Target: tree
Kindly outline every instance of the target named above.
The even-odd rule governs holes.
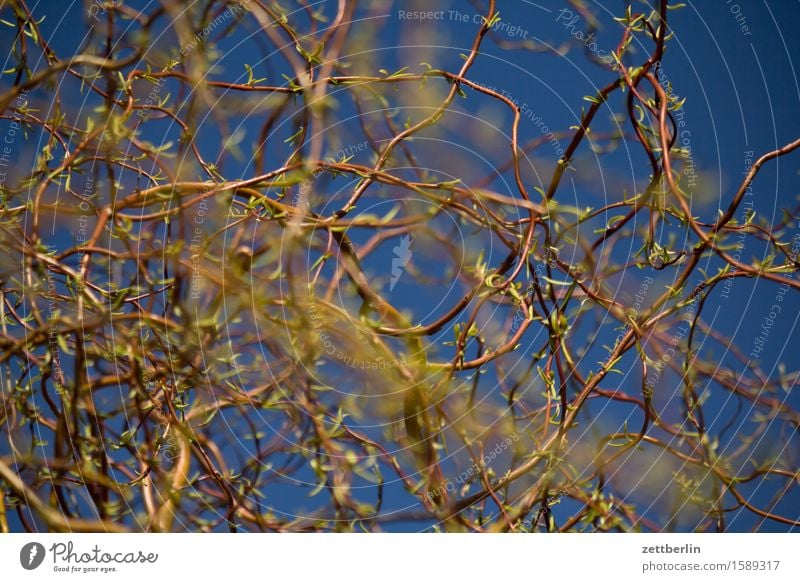
[[[396,526],[453,531],[616,531],[684,529],[725,531],[741,513],[786,529],[800,524],[796,510],[782,502],[797,493],[797,408],[788,395],[798,382],[797,370],[761,368],[771,329],[800,288],[796,207],[772,221],[752,213],[752,186],[762,168],[800,147],[800,139],[749,158],[746,174],[710,219],[695,210],[698,185],[691,152],[681,138],[684,100],[661,68],[672,36],[669,5],[632,4],[614,20],[615,47],[600,50],[597,17],[576,1],[554,16],[572,38],[560,48],[532,39],[522,24],[504,20],[497,2],[469,10],[414,11],[384,3],[338,2],[317,6],[249,1],[164,2],[145,11],[121,2],[89,3],[81,18],[87,34],[70,54],[44,33],[42,17],[21,0],[4,3],[3,22],[12,36],[0,104],[7,145],[0,228],[6,252],[2,260],[0,526],[3,530],[122,531],[376,531]],[[507,55],[539,53],[566,69],[578,53],[603,83],[574,108],[576,123],[553,130],[530,103],[548,99],[489,85],[479,68],[490,43]],[[632,190],[611,190],[601,203],[566,192],[583,152],[605,165],[621,147],[648,178]],[[762,281],[771,305],[753,341],[727,335],[706,315],[732,287]],[[391,13],[394,25],[459,24],[458,50],[408,52],[383,45],[379,16]]]

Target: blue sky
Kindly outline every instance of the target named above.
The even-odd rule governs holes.
[[[800,137],[800,86],[794,64],[800,53],[800,37],[792,29],[800,13],[797,2],[686,2],[686,8],[669,12],[671,39],[660,69],[674,94],[686,98],[680,141],[691,150],[691,162],[698,176],[692,200],[696,216],[710,220],[728,203],[751,160]],[[584,98],[614,79],[608,71],[588,61],[582,52],[587,22],[563,11],[562,2],[499,1],[502,27],[482,44],[482,51],[468,77],[504,93],[522,106],[521,142],[575,125],[587,103]],[[363,27],[377,33],[368,48],[376,67],[393,71],[409,65],[415,73],[424,59],[437,68],[457,70],[472,41],[480,12],[470,1],[406,2],[382,10],[380,1],[357,13]],[[441,133],[418,140],[426,167],[443,181],[460,176],[465,183],[478,181],[507,159],[510,118],[505,108],[469,90],[445,118]],[[636,144],[626,143],[609,155],[596,157],[584,143],[574,161],[575,172],[562,184],[556,199],[564,205],[595,206],[646,186],[650,168]],[[779,289],[771,282],[740,280],[727,296],[711,295],[703,310],[713,327],[732,336],[742,350],[749,353]],[[781,208],[797,205],[800,188],[798,153],[767,163],[753,185],[753,209],[770,223],[780,220]],[[289,69],[279,56],[264,61],[253,23],[247,23],[252,36],[224,39],[213,78],[248,77],[242,63],[251,64],[255,76],[276,80]],[[87,42],[85,10],[78,5],[48,0],[29,3],[35,15],[48,15],[41,28],[57,54],[70,55]],[[800,344],[797,328],[800,300],[795,292],[787,297],[762,357],[762,368],[774,377],[779,360],[796,371]],[[410,310],[423,324],[443,312],[456,292],[445,284],[422,290],[408,277],[400,279],[390,296],[397,307]],[[342,96],[339,114],[345,121],[325,138],[329,156],[350,145],[355,162],[370,163],[369,152],[358,147],[363,142],[352,103]],[[277,511],[300,513],[315,506],[308,484],[274,483],[264,501]],[[545,186],[568,137],[547,143],[526,160],[525,178],[532,188]],[[598,54],[610,53],[619,42],[620,26],[611,19],[623,11],[623,2],[590,3],[601,24],[594,37]],[[238,119],[246,137],[241,146],[246,155],[215,160],[221,173],[229,180],[255,172],[249,149],[258,124],[244,113]],[[580,331],[595,339],[584,357],[585,372],[595,366],[619,331],[606,322]],[[730,514],[730,530],[786,531],[786,525],[760,521],[744,511]],[[219,150],[219,130],[211,116],[201,126],[197,140],[203,153],[214,157]],[[413,507],[417,501],[397,483],[387,486],[383,512]],[[644,277],[653,276],[662,285],[670,282],[658,273],[628,273],[618,281],[620,297],[630,302]],[[587,411],[604,417],[605,426],[617,426],[631,413],[628,409],[589,402]],[[655,503],[649,497],[652,489],[631,487],[626,500],[653,508],[645,516],[660,517],[668,499]],[[142,137],[156,143],[178,139],[180,132],[167,121],[149,124]],[[668,415],[679,379],[669,372],[659,381],[656,401]],[[289,146],[283,141],[297,130],[288,123],[275,132],[267,154],[279,160]],[[385,277],[393,250],[388,246],[365,260],[365,268]],[[632,357],[622,361],[630,371],[621,379],[610,378],[606,386],[625,390],[638,384],[636,363]],[[615,130],[612,114],[621,110],[619,94],[601,112],[595,132]],[[767,504],[779,485],[768,483],[743,489],[756,504]],[[320,184],[338,206],[351,183],[322,180]],[[153,63],[178,45],[170,34],[153,41]],[[383,526],[389,531],[417,531],[432,525],[427,521],[391,522]],[[76,84],[64,86],[64,101],[74,108],[87,109]],[[499,193],[515,195],[512,173],[505,172],[490,183]],[[800,494],[796,487],[781,503],[782,512],[800,516]],[[538,46],[562,49],[567,54],[557,55],[551,50],[508,50],[506,43],[530,40]],[[713,392],[706,407],[729,413],[734,404],[719,392]],[[424,23],[403,16],[399,11],[441,11],[442,17]],[[420,270],[435,272],[437,256],[420,251],[414,260]],[[735,367],[730,353],[717,344],[703,354]],[[413,116],[422,96],[403,94],[397,101]],[[520,354],[529,354],[543,339],[535,333],[526,338]],[[564,519],[576,506],[565,501],[553,509],[557,521]],[[30,162],[35,141],[28,141],[20,154],[19,167]],[[463,460],[451,459],[447,474],[457,475],[464,468]],[[693,527],[695,516],[671,524],[675,531]],[[737,426],[726,431],[720,446],[735,442]],[[345,384],[353,379],[339,369],[329,378]],[[40,108],[48,108],[48,95],[39,93],[32,96]],[[721,429],[730,414],[719,414],[709,425]],[[784,438],[798,459],[797,434]],[[763,248],[750,244],[743,256],[758,257]],[[162,93],[180,94],[177,85],[168,80]],[[497,249],[488,249],[487,258],[495,263],[503,258]],[[469,125],[476,139],[467,143],[460,132]],[[796,389],[785,397],[790,405],[800,406]],[[9,28],[1,27],[0,41],[9,46]],[[55,233],[52,244],[65,244],[66,234]],[[364,243],[367,234],[353,233],[355,243]],[[129,188],[137,185],[130,175],[122,179]],[[229,96],[219,107],[230,106],[238,98]],[[236,431],[221,418],[220,430]],[[246,443],[238,443],[240,453],[251,453]],[[0,81],[4,89],[11,83],[6,74]],[[642,47],[635,58],[640,59],[650,47]],[[642,421],[635,415],[629,419],[633,426]],[[499,391],[487,397],[503,401]],[[471,245],[468,233],[459,244]],[[131,2],[129,6],[148,6],[147,2]]]

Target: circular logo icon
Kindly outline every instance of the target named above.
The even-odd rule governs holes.
[[[43,545],[37,542],[30,542],[23,546],[20,552],[20,562],[23,568],[27,570],[33,570],[41,565],[45,557],[45,549]]]

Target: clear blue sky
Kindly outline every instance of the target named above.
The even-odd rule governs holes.
[[[800,137],[800,84],[796,67],[800,50],[800,36],[795,32],[800,6],[796,1],[764,2],[686,2],[686,8],[668,13],[673,34],[661,67],[675,94],[686,98],[684,139],[699,177],[694,208],[702,218],[714,217],[721,202],[729,200],[741,179],[750,151],[756,157]],[[499,1],[500,18],[509,25],[484,42],[483,51],[470,73],[471,79],[503,91],[523,105],[521,142],[541,134],[542,124],[559,131],[576,124],[585,99],[611,80],[611,74],[586,60],[573,32],[586,30],[586,20],[571,21],[560,2]],[[480,12],[472,3],[457,1],[399,2],[389,10],[373,9],[371,26],[377,27],[376,68],[396,69],[417,63],[408,61],[424,52],[410,45],[427,44],[437,47],[428,51],[435,67],[454,71],[461,65],[460,53],[467,52],[478,26],[473,18]],[[596,207],[605,199],[618,197],[619,190],[641,188],[648,180],[648,164],[633,144],[598,160],[584,145],[575,159],[576,173],[558,194],[562,203]],[[703,311],[716,328],[735,336],[735,343],[748,352],[778,289],[772,283],[739,281],[728,298],[712,296]],[[798,203],[800,153],[766,164],[754,186],[754,207],[758,215],[777,221],[781,208]],[[29,3],[35,15],[48,15],[41,27],[58,55],[74,54],[86,39],[85,11],[79,3],[47,0]],[[796,333],[800,301],[796,293],[787,298],[763,356],[763,368],[770,371],[779,359],[792,371],[800,366],[800,334]],[[252,56],[262,54],[253,36],[225,41],[230,49],[222,60],[239,75],[242,61],[253,64],[256,77],[278,78],[286,70],[282,61],[253,63]],[[277,511],[300,512],[317,502],[307,497],[309,485],[275,484],[264,501]],[[602,25],[595,37],[598,51],[612,52],[619,40],[620,28],[611,18],[622,10],[623,2],[590,2]],[[403,282],[392,297],[399,307],[435,314],[439,295],[422,293]],[[458,114],[470,114],[488,122],[507,121],[502,110],[469,91],[468,98],[457,102]],[[533,187],[546,181],[566,138],[557,145],[541,147],[534,158],[537,171],[525,175]],[[562,57],[547,53],[504,50],[495,40],[530,40],[555,47],[571,43],[570,52]],[[422,35],[397,10],[439,10],[446,14]],[[384,511],[414,506],[417,501],[397,484],[387,487]],[[603,355],[602,345],[614,340],[615,333],[610,325],[598,334],[594,351],[586,355],[589,368]],[[729,529],[746,532],[758,522],[751,514],[742,512],[730,515]],[[229,158],[221,168],[230,179],[253,171],[252,167]],[[744,490],[758,505],[768,501],[776,489],[761,485],[762,489]],[[491,171],[491,163],[503,159],[503,153],[490,152],[483,168],[476,160],[474,179]],[[386,524],[386,530],[417,531],[430,524],[417,521]],[[209,153],[218,150],[213,122],[203,129]],[[427,165],[444,173],[451,167],[447,159],[436,159],[436,146]],[[494,183],[496,190],[513,195],[514,188],[508,173]],[[660,383],[661,394],[671,394],[679,379],[666,374]],[[782,503],[800,513],[800,496],[796,488]],[[174,127],[144,137],[156,142],[176,133]],[[554,509],[556,520],[575,507],[566,502]],[[765,521],[761,531],[785,531],[787,527]],[[8,28],[0,26],[0,42],[7,47],[11,39]],[[629,410],[603,409],[612,423],[618,413],[626,417]],[[598,128],[614,128],[607,108]],[[64,95],[78,104],[83,98],[72,88]],[[706,356],[731,362],[729,353],[710,353]],[[787,397],[796,409],[800,406],[797,390]],[[288,126],[279,131],[279,141],[295,131]],[[712,399],[707,406],[725,408],[729,403]],[[540,343],[542,338],[528,338],[527,351]],[[638,280],[627,280],[623,286],[628,290],[637,288]],[[143,1],[126,1],[129,6],[153,6]],[[633,490],[629,500],[647,505]],[[788,438],[797,455],[798,435]],[[375,254],[376,265],[392,254]],[[46,108],[46,94],[33,95]],[[10,85],[8,74],[0,79],[3,89]],[[6,454],[7,442],[1,441],[0,454]],[[620,110],[618,98],[611,102],[615,112]],[[480,144],[462,144],[481,152]],[[735,439],[735,429],[727,432],[727,439]],[[353,107],[345,103],[342,118]],[[356,152],[356,160],[367,161],[367,157]],[[692,524],[676,523],[678,531]],[[343,130],[355,131],[355,123]]]

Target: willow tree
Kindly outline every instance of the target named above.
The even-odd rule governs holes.
[[[2,291],[0,447],[0,529],[61,531],[376,530],[397,528],[460,531],[726,530],[729,515],[747,513],[787,528],[799,525],[796,509],[781,503],[797,489],[797,412],[787,395],[797,383],[797,370],[760,367],[770,328],[799,289],[795,208],[771,222],[752,213],[752,186],[761,168],[800,146],[800,141],[753,154],[739,183],[725,191],[717,213],[708,218],[694,209],[694,157],[680,138],[684,100],[665,74],[672,37],[667,3],[635,4],[612,20],[616,43],[601,53],[594,38],[598,20],[580,3],[568,4],[558,16],[569,39],[553,47],[504,19],[497,4],[426,15],[384,2],[293,3],[204,1],[136,6],[116,1],[72,6],[58,27],[24,0],[11,0],[1,8],[8,55],[2,76]],[[476,72],[491,45],[513,63],[516,54],[542,53],[554,68],[582,61],[605,80],[582,101],[571,102],[575,123],[553,126],[537,112],[552,94],[525,94]],[[708,306],[754,279],[773,304],[755,341],[727,336],[708,321]],[[622,147],[645,179],[588,202],[572,191],[580,155],[590,155],[599,166]],[[414,25],[420,38],[443,18],[461,23],[448,48],[431,41],[394,47],[393,30]],[[58,41],[78,22],[83,32],[78,44]],[[738,175],[740,159],[725,162]]]

